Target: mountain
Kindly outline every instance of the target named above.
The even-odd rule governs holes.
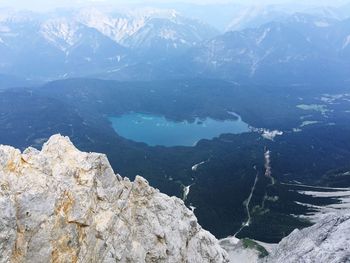
[[[97,70],[100,68],[106,68],[124,63],[128,53],[127,49],[116,43],[95,29],[86,26],[75,21],[71,21],[68,19],[65,18],[61,19],[55,19],[46,21],[41,25],[40,32],[45,41],[57,48],[60,52],[60,58],[64,57],[64,64],[67,65],[69,74],[75,75],[84,74],[92,70]]]
[[[6,13],[0,16],[0,51],[4,54],[0,59],[0,73],[8,75],[14,74],[26,78],[42,80],[75,77],[87,77],[126,80],[149,80],[171,78],[214,78],[247,83],[257,83],[285,85],[325,84],[344,83],[349,82],[350,60],[350,20],[340,20],[329,15],[308,15],[300,12],[290,16],[281,13],[278,9],[271,9],[267,12],[258,8],[253,12],[247,11],[244,20],[248,18],[246,26],[241,26],[240,17],[231,25],[236,28],[252,27],[238,31],[231,31],[219,36],[215,29],[197,20],[186,18],[174,10],[145,9],[118,13],[94,9],[59,11],[45,14],[25,13]],[[265,21],[264,17],[277,20],[255,27]],[[259,17],[260,22],[248,21],[252,17]],[[275,12],[276,16],[269,14]]]
[[[173,9],[160,9],[144,8],[146,9],[137,10],[133,12],[119,13],[104,13],[96,9],[86,9],[80,12],[76,15],[76,19],[82,23],[99,31],[123,46],[131,48],[135,50],[142,49],[148,50],[153,48],[159,52],[159,48],[169,50],[173,50],[191,47],[218,34],[215,29],[197,20],[186,18]]]
[[[85,26],[79,23],[64,18],[54,19],[49,19],[41,22],[39,18],[28,21],[19,21],[9,18],[1,23],[0,37],[2,41],[0,48],[5,56],[1,56],[1,71],[9,74],[15,71],[17,75],[29,77],[55,77],[93,72],[102,66],[107,67],[111,64],[115,65],[121,62],[127,53],[126,49],[117,44],[96,30]]]
[[[345,5],[340,7],[333,5],[328,6],[324,4],[317,4],[309,2],[285,2],[280,4],[274,3],[269,4],[249,1],[249,3],[232,3],[226,1],[224,2],[208,3],[202,4],[186,3],[182,2],[176,3],[157,3],[156,6],[160,8],[169,9],[174,9],[183,15],[204,21],[222,32],[237,30],[243,30],[249,28],[258,27],[270,22],[283,20],[287,17],[296,13],[302,13],[340,20],[345,19],[349,17],[349,5]]]
[[[318,6],[299,4],[294,4],[290,4],[276,5],[254,5],[246,7],[242,7],[236,11],[232,17],[230,22],[226,25],[226,31],[233,31],[242,30],[250,28],[256,28],[261,26],[267,23],[276,22],[281,22],[296,14],[300,14],[301,13],[306,15],[311,16],[319,17],[324,19],[343,20],[349,18],[348,12],[349,6],[343,6],[340,8],[333,6],[325,6],[327,5]]]
[[[279,6],[273,6],[257,5],[255,6],[251,6],[240,9],[235,14],[231,20],[227,25],[225,31],[234,31],[243,30],[249,28],[255,28],[263,25],[264,24],[269,23],[273,21],[279,21],[292,14],[287,11],[288,10],[284,10]]]
[[[42,83],[30,80],[31,79],[26,79],[12,75],[10,75],[0,74],[0,90],[5,89],[16,87],[28,87],[32,86],[41,85]]]
[[[295,84],[334,82],[349,81],[348,75],[350,71],[349,52],[350,20],[341,21],[302,14],[296,14],[281,22],[271,22],[257,28],[229,32],[204,43],[199,47],[191,50],[188,55],[191,61],[185,63],[190,65],[187,69],[196,74],[234,80],[255,81],[261,83],[270,83],[274,81],[280,84],[284,83]]]
[[[297,13],[293,15],[282,17],[276,21],[263,24],[262,26],[250,28],[238,31],[231,31],[196,45],[178,56],[165,58],[160,61],[149,63],[145,61],[121,71],[107,73],[95,77],[117,79],[124,75],[131,76],[135,79],[144,80],[171,78],[189,78],[193,77],[222,79],[242,83],[277,85],[343,85],[349,81],[350,64],[349,53],[350,19],[340,20],[323,16],[315,16],[302,13]]]
[[[148,20],[144,26],[124,41],[124,44],[141,53],[151,52],[152,57],[156,54],[168,54],[173,55],[188,49],[197,45],[203,41],[216,35],[216,31],[199,22],[188,19],[177,19],[176,16],[173,20],[155,18]]]
[[[134,183],[114,173],[105,155],[93,153],[83,153],[76,149],[68,138],[56,135],[50,138],[41,151],[29,148],[23,152],[7,146],[0,146],[0,176],[2,187],[0,191],[0,206],[3,212],[0,221],[1,228],[0,233],[1,253],[0,262],[19,262],[36,260],[36,262],[146,262],[228,262],[226,253],[211,234],[200,227],[195,216],[180,199],[162,194],[157,190],[149,186],[147,181],[141,177],[136,177]]]
[[[46,79],[92,75],[100,73],[113,72],[139,64],[152,62],[183,52],[197,44],[216,35],[216,31],[203,23],[180,16],[174,10],[168,11],[146,10],[140,13],[130,14],[117,14],[90,9],[79,11],[59,11],[47,14],[6,12],[0,15],[0,51],[3,55],[0,59],[0,72],[6,74],[14,74],[26,77],[33,77]]]
[[[284,238],[277,244],[270,244],[248,239],[238,239],[234,237],[230,237],[220,240],[220,244],[229,254],[230,263],[279,263],[284,262],[288,263],[301,262],[307,262],[347,263],[350,259],[350,253],[348,249],[348,245],[350,241],[349,237],[350,215],[349,210],[345,210],[330,214],[322,218],[319,222],[312,226],[301,230],[296,229],[290,234]]]
[[[308,228],[301,230],[296,230],[282,240],[271,254],[271,255],[264,259],[263,262],[275,263],[284,262],[288,263],[297,262],[318,262],[341,263],[346,263],[350,261],[350,252],[348,247],[350,242],[350,214],[348,210],[331,215],[324,218],[318,223]]]

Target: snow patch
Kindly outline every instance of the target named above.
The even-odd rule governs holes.
[[[320,221],[325,215],[336,213],[340,210],[345,210],[350,209],[350,188],[326,188],[328,189],[337,190],[335,191],[328,191],[324,192],[320,191],[296,191],[299,193],[306,196],[315,197],[313,198],[321,197],[326,198],[324,197],[337,199],[340,202],[324,206],[319,206],[305,203],[297,202],[296,203],[313,209],[315,211],[302,216],[300,216],[308,219],[312,222],[316,223]]]
[[[342,94],[323,94],[320,100],[328,104],[333,104],[337,101],[339,100],[348,101],[350,100],[350,93],[346,93]],[[350,39],[350,36],[349,37]]]
[[[257,39],[256,44],[259,46],[263,41],[266,37],[267,35],[271,30],[271,28],[266,28],[268,29],[265,29],[262,35]]]
[[[349,34],[346,38],[342,47],[342,49],[345,49],[350,43],[350,36]]]
[[[249,248],[244,247],[241,241],[237,238],[231,236],[231,237],[226,238],[219,240],[219,243],[222,248],[226,250],[229,256],[230,263],[255,263],[259,262],[259,253],[257,250]],[[272,249],[277,245],[275,244],[267,244],[262,242],[256,241],[254,241],[268,250],[266,251],[272,251]],[[267,245],[267,247],[264,246]]]
[[[193,165],[191,169],[193,170],[191,171],[197,171],[199,167],[209,161],[203,161],[199,163],[198,163],[194,165]]]
[[[318,121],[303,121],[301,125],[299,126],[302,127],[303,127],[316,124],[321,123]]]
[[[295,133],[302,132],[302,129],[298,128],[293,128],[293,132]]]
[[[328,22],[324,21],[318,21],[314,22],[314,25],[318,27],[329,27],[330,25]]]
[[[167,40],[171,40],[173,41],[177,40],[177,32],[175,30],[167,29],[162,29],[160,33],[160,37]]]
[[[77,33],[80,28],[79,24],[71,22],[66,19],[62,18],[63,19],[51,19],[42,24],[40,31],[41,35],[47,40],[52,43],[59,48],[64,52],[66,52],[68,48],[74,45],[78,42],[82,35]]]

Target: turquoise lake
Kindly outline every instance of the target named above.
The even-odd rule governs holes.
[[[111,117],[109,118],[116,133],[125,138],[138,142],[143,142],[151,146],[161,145],[164,146],[194,146],[200,139],[211,139],[225,133],[237,134],[249,131],[248,123],[243,122],[240,117],[236,120],[230,120],[220,121],[209,118],[202,120],[197,119],[194,123],[190,123],[186,121],[180,122],[176,122],[168,120],[165,117],[138,113],[130,113],[117,117]]]

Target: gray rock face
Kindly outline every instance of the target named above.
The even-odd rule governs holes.
[[[345,213],[330,215],[324,218],[318,223],[308,228],[301,230],[295,230],[280,242],[277,247],[263,262],[273,263],[277,262],[290,263],[350,263],[350,212],[348,211],[343,212]]]
[[[114,174],[105,155],[79,152],[67,138],[55,134],[43,147],[42,151],[30,148],[23,152],[7,146],[0,146],[0,262],[167,262],[171,263],[182,262],[227,262],[227,254],[219,245],[217,240],[211,234],[200,227],[195,216],[180,199],[162,194],[148,185],[145,179],[137,176],[134,182]]]

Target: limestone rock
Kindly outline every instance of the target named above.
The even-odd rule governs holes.
[[[200,227],[195,216],[180,199],[168,196],[149,186],[145,179],[137,176],[134,182],[114,174],[105,155],[93,153],[86,153],[78,151],[66,136],[54,135],[43,147],[41,151],[31,148],[23,152],[7,146],[0,146],[0,262],[161,262],[192,262],[227,262],[227,254],[219,245],[217,240],[211,234]]]
[[[350,263],[350,211],[344,211],[331,215],[329,215],[322,219],[316,224],[308,228],[301,230],[295,230],[280,242],[277,247],[263,262],[273,263],[277,263],[281,262],[286,263],[293,263],[297,262],[302,263]]]

